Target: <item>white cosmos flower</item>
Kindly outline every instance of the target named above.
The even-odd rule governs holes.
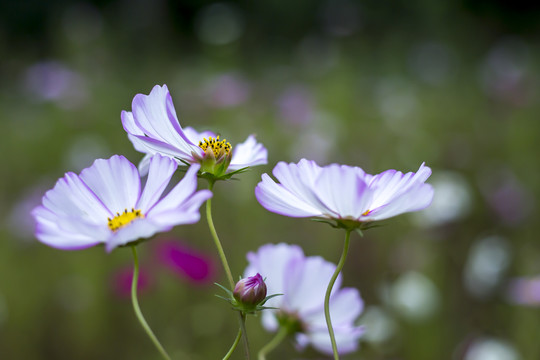
[[[138,93],[134,98],[132,104],[132,111],[122,111],[121,116],[123,126],[137,151],[147,154],[143,159],[139,167],[143,174],[147,171],[149,159],[153,154],[158,153],[172,158],[181,163],[202,163],[201,171],[211,173],[219,177],[228,172],[232,172],[243,168],[267,163],[267,151],[265,147],[256,141],[254,135],[250,135],[245,142],[233,146],[225,140],[220,140],[218,135],[210,131],[198,132],[189,127],[183,128],[179,123],[169,90],[166,85],[161,86],[156,85],[148,95]]]
[[[302,159],[298,164],[281,162],[274,167],[273,174],[279,183],[272,180],[268,174],[262,174],[262,180],[256,187],[255,194],[260,204],[268,210],[288,217],[312,217],[351,222],[358,225],[367,222],[386,219],[404,213],[424,209],[431,203],[433,196],[433,187],[425,182],[431,174],[431,169],[423,164],[416,173],[403,173],[394,169],[375,175],[366,174],[361,168],[336,164],[320,167],[315,162]]]
[[[36,237],[42,242],[50,246],[66,250],[77,250],[104,243],[107,252],[119,246],[148,238],[157,233],[171,230],[175,225],[196,223],[200,218],[199,209],[202,203],[213,195],[209,190],[196,191],[198,164],[192,165],[183,178],[166,196],[162,195],[177,167],[177,163],[169,158],[158,154],[149,159],[149,169],[147,181],[142,192],[140,177],[136,167],[123,156],[116,155],[107,160],[98,159],[90,167],[83,170],[79,176],[70,172],[58,180],[54,188],[46,192],[41,205],[35,208],[32,213],[36,221]]]
[[[257,252],[250,252],[247,256],[249,264],[244,273],[244,277],[251,276],[260,273],[265,280],[268,294],[284,294],[266,301],[265,306],[279,308],[279,310],[264,310],[262,314],[262,324],[268,331],[275,331],[281,326],[287,326],[289,333],[294,334],[296,342],[299,348],[303,348],[309,345],[322,352],[332,355],[332,347],[325,319],[324,308],[324,298],[328,283],[336,268],[335,265],[317,256],[306,257],[299,246],[281,243],[276,245],[272,244],[266,244],[259,248]],[[363,302],[358,291],[353,288],[340,288],[342,276],[338,276],[330,300],[330,310],[338,351],[343,354],[355,351],[358,347],[358,342],[364,331],[363,327],[353,325],[363,309]]]

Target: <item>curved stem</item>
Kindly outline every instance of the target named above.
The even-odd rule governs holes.
[[[228,352],[223,358],[223,360],[228,360],[236,348],[242,337],[242,329],[240,328],[233,344]]]
[[[208,225],[213,239],[223,266],[229,282],[230,288],[234,289],[235,284],[232,275],[231,271],[222,246],[213,223],[212,215],[211,210],[211,202],[212,198],[209,198],[206,202],[206,213]],[[209,190],[212,191],[213,189],[213,182],[209,180]]]
[[[139,270],[138,258],[135,244],[134,246],[133,244],[132,249],[134,260],[134,266],[131,291],[131,296],[134,312],[140,323],[150,339],[153,343],[164,359],[171,360],[170,356],[167,353],[149,326],[144,317],[140,309],[137,298],[137,289]]]
[[[258,360],[266,360],[266,355],[273,350],[284,340],[288,333],[286,327],[281,327],[280,329],[272,340],[268,343],[259,351],[258,356]]]
[[[208,225],[217,250],[224,269],[231,289],[232,290],[234,289],[235,285],[229,265],[224,251],[218,236],[213,222],[211,208],[211,197],[206,202],[206,213]],[[240,327],[240,331],[243,335],[243,342],[244,348],[245,358],[249,360],[250,358],[249,346],[245,324],[245,318],[243,314],[239,312]],[[209,180],[209,190],[213,191],[214,180]]]
[[[326,321],[331,341],[334,356],[334,360],[339,360],[339,356],[336,342],[334,332],[331,321],[329,305],[331,292],[334,284],[336,280],[344,265],[347,255],[349,247],[350,237],[351,230],[346,230],[346,234],[344,246],[342,254],[335,271],[331,278],[327,288],[324,304],[324,309]]]

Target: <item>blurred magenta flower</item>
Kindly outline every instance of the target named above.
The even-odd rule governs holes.
[[[285,216],[296,217],[315,217],[337,221],[337,226],[357,227],[366,222],[386,219],[404,213],[424,209],[431,203],[433,196],[433,187],[425,182],[431,174],[431,169],[422,163],[417,173],[404,173],[394,170],[389,170],[376,175],[367,174],[361,168],[335,164],[319,167],[315,162],[303,159],[297,164],[280,162],[273,168],[273,174],[280,183],[276,183],[268,174],[262,174],[262,180],[255,189],[255,194],[260,204],[268,210]]]
[[[176,274],[194,284],[208,284],[213,283],[215,276],[215,267],[212,258],[204,253],[188,247],[178,241],[162,241],[158,246],[156,251],[159,262]]]
[[[133,276],[133,270],[132,266],[127,266],[116,270],[112,275],[111,284],[111,288],[114,294],[121,298],[129,298],[131,295],[131,291]],[[144,267],[140,267],[139,271],[139,275],[137,280],[137,290],[138,294],[143,293],[149,290],[152,284],[152,278],[149,272],[145,271]]]
[[[265,278],[268,294],[284,294],[268,300],[264,306],[279,308],[279,310],[265,310],[262,314],[262,324],[268,331],[275,331],[282,326],[288,327],[289,333],[294,334],[298,346],[301,350],[310,344],[316,349],[327,354],[332,354],[332,348],[324,313],[324,297],[327,285],[337,266],[317,256],[306,257],[299,246],[280,243],[263,245],[256,253],[250,252],[247,256],[249,264],[243,275],[248,276],[259,273]],[[355,351],[358,346],[358,341],[364,332],[364,327],[355,326],[355,321],[363,309],[363,302],[357,289],[349,288],[340,289],[341,276],[337,279],[330,301],[330,308],[337,345],[340,353],[344,354]]]
[[[242,304],[250,306],[255,306],[263,301],[266,297],[267,292],[267,288],[263,278],[258,272],[256,275],[247,277],[240,280],[236,283],[233,293],[235,299]]]
[[[103,243],[108,251],[120,246],[150,237],[156,233],[171,230],[175,225],[195,223],[200,219],[199,206],[213,194],[206,190],[196,191],[198,165],[191,166],[184,177],[165,197],[160,198],[177,167],[177,163],[166,157],[156,155],[150,159],[148,179],[142,193],[139,173],[135,166],[122,156],[116,155],[107,160],[97,159],[92,166],[83,170],[79,176],[70,172],[58,180],[54,188],[46,193],[40,206],[36,207],[32,213],[36,221],[36,237],[42,242],[50,246],[66,250],[77,250]]]
[[[136,150],[147,154],[139,166],[141,173],[146,173],[151,154],[159,153],[169,157],[180,163],[201,163],[201,173],[209,173],[219,177],[228,172],[239,170],[246,167],[267,164],[267,151],[262,144],[258,143],[253,135],[249,136],[245,142],[239,144],[233,148],[226,140],[221,140],[215,133],[208,131],[199,133],[190,127],[182,128],[178,120],[171,96],[166,85],[161,86],[156,85],[149,95],[137,94],[134,98],[132,104],[132,112],[125,111],[121,114],[123,126]]]
[[[212,79],[207,86],[205,90],[207,101],[210,106],[221,108],[238,106],[243,103],[249,98],[251,89],[249,84],[245,79],[238,75],[233,73],[227,73],[218,76]]]

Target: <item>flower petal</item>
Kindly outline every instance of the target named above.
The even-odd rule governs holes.
[[[231,162],[229,166],[229,170],[232,171],[240,169],[246,167],[251,166],[262,165],[267,164],[267,150],[262,144],[257,142],[254,135],[250,135],[243,143],[236,144],[233,148],[233,152]]]
[[[150,160],[148,178],[140,198],[136,206],[137,209],[141,210],[143,214],[146,214],[158,201],[169,182],[173,174],[177,168],[177,164],[173,159],[156,154]]]
[[[129,244],[128,243],[136,241],[140,239],[147,239],[159,232],[163,232],[171,230],[172,226],[162,226],[146,218],[134,219],[129,225],[128,225],[117,230],[106,242],[105,246],[108,253],[118,246]]]
[[[267,174],[262,174],[262,181],[256,186],[255,195],[261,205],[268,210],[285,216],[296,217],[301,217],[322,216],[321,211],[297,196],[280,184],[275,183]]]
[[[408,189],[407,192],[403,193],[395,198],[389,203],[384,205],[379,208],[373,210],[365,219],[374,220],[382,220],[408,212],[419,211],[429,206],[433,199],[434,192],[433,188],[430,184],[418,183],[413,187]]]
[[[140,178],[135,166],[124,157],[117,155],[113,155],[109,160],[100,159],[96,160],[92,166],[82,171],[80,177],[105,205],[112,213],[121,212],[125,209],[130,209],[135,206],[140,195]]]
[[[357,219],[367,210],[372,198],[372,193],[362,178],[358,176],[355,168],[342,165],[333,164],[324,168],[321,172],[315,183],[314,188],[318,198],[331,211],[333,216],[339,218],[348,218]]]

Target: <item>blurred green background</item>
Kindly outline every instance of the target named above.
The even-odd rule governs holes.
[[[214,220],[235,275],[241,274],[246,265],[245,254],[268,242],[300,243],[307,255],[320,255],[337,263],[344,234],[320,223],[283,217],[263,210],[252,193],[263,172],[269,172],[278,161],[296,162],[303,157],[325,164],[336,162],[359,166],[374,174],[390,168],[414,172],[424,160],[433,169],[434,203],[425,211],[385,221],[385,226],[367,231],[362,239],[354,235],[343,284],[359,288],[367,307],[359,321],[369,328],[359,351],[343,359],[386,359],[527,360],[540,358],[540,245],[534,233],[540,189],[539,137],[540,89],[540,6],[520,1],[355,1],[351,0],[243,1],[125,1],[1,0],[0,7],[0,213],[2,220],[0,247],[0,359],[158,359],[158,355],[136,321],[125,289],[132,258],[124,248],[108,254],[100,247],[70,253],[46,247],[33,238],[29,211],[66,171],[78,172],[96,159],[122,153],[136,164],[142,156],[133,149],[120,123],[120,110],[130,110],[134,94],[148,93],[155,84],[168,84],[182,125],[217,131],[234,145],[253,133],[269,150],[269,165],[252,168],[235,182],[220,183],[215,187]],[[220,292],[211,281],[225,282],[204,218],[199,224],[180,227],[138,247],[147,284],[141,291],[140,304],[150,324],[175,359],[221,359],[231,344],[237,329],[236,316],[214,294]],[[159,245],[170,240],[211,261],[205,280],[197,281],[162,261]],[[324,359],[311,348],[299,354],[289,341],[270,355],[270,359]],[[254,353],[272,338],[253,317],[247,323]]]

